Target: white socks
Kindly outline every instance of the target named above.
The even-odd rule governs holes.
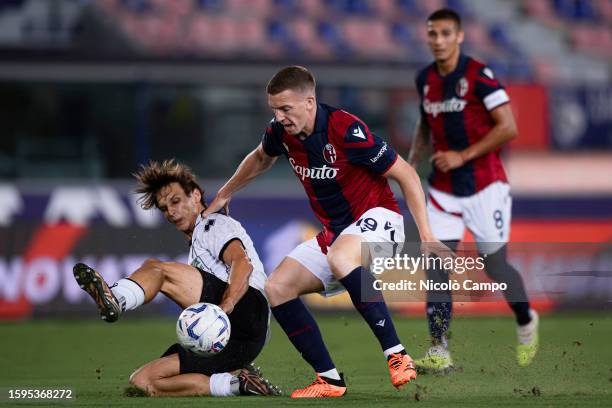
[[[429,348],[427,352],[427,356],[438,356],[444,358],[450,358],[450,354],[448,350],[442,345],[437,345]]]
[[[214,374],[210,376],[209,384],[210,390],[212,396],[221,397],[235,396],[240,394],[239,389],[239,382],[238,378],[228,373],[221,373],[219,374]]]
[[[110,289],[119,302],[123,311],[135,309],[144,303],[145,297],[145,293],[139,284],[129,279],[125,278],[116,282]]]
[[[532,319],[528,324],[522,326],[518,325],[517,330],[518,340],[520,344],[528,344],[532,343],[535,332],[536,333],[539,322],[539,317],[536,311],[531,308],[529,312]]]
[[[398,345],[392,347],[388,349],[384,350],[384,354],[385,358],[387,358],[392,354],[396,354],[404,350],[405,349],[402,344],[398,344]]]
[[[335,380],[339,380],[341,379],[339,374],[336,368],[333,368],[333,369],[320,373],[318,373],[320,376]]]

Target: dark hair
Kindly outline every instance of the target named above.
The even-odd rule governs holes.
[[[315,79],[311,72],[304,67],[295,65],[296,66],[287,66],[276,73],[268,83],[266,90],[269,95],[275,95],[286,90],[309,91],[314,91],[316,84]]]
[[[156,161],[150,161],[147,166],[141,165],[140,171],[133,174],[139,184],[135,192],[142,195],[138,200],[139,205],[144,209],[151,209],[153,206],[158,207],[157,198],[157,193],[164,187],[173,182],[177,182],[181,186],[185,193],[189,195],[195,190],[201,191],[201,202],[205,208],[204,191],[197,182],[197,179],[190,167],[184,164],[175,162],[173,158],[160,163]]]
[[[453,10],[448,8],[443,8],[435,11],[428,17],[427,21],[446,20],[453,20],[456,24],[458,29],[461,29],[461,18],[459,14]]]

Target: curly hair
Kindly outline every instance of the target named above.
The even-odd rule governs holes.
[[[132,174],[138,182],[138,186],[134,191],[141,195],[137,202],[143,209],[149,209],[153,207],[158,207],[157,194],[162,188],[173,182],[177,182],[181,186],[185,193],[189,195],[195,190],[201,191],[201,202],[206,209],[206,203],[204,197],[204,191],[197,182],[197,178],[190,167],[184,164],[175,162],[174,158],[161,162],[151,161],[146,165],[141,165],[140,171]]]

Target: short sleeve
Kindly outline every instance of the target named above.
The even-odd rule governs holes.
[[[350,163],[367,167],[376,174],[382,174],[386,172],[397,159],[397,154],[386,142],[376,135],[370,132],[369,128],[362,121],[356,120],[347,128],[344,138],[344,144],[345,152]]]
[[[283,132],[282,125],[278,123],[273,119],[270,123],[262,137],[262,146],[266,154],[272,157],[276,157],[281,155],[285,153],[285,149],[282,143],[282,138]]]
[[[490,111],[510,101],[508,94],[498,79],[494,75],[491,69],[485,66],[479,71],[475,81],[475,93],[479,99],[481,99],[487,110]]]
[[[238,223],[231,218],[223,215],[218,215],[214,217],[209,217],[203,220],[204,224],[202,231],[202,242],[212,255],[223,262],[223,255],[225,250],[230,243],[235,240],[240,240],[240,229]]]

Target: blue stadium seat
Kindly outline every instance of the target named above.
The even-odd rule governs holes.
[[[419,41],[415,37],[413,33],[406,24],[398,23],[394,23],[391,28],[391,35],[397,42],[406,47],[412,47],[415,42]]]
[[[224,7],[224,1],[222,0],[196,0],[196,3],[197,7],[203,11],[212,11],[217,12],[223,9]]]
[[[447,0],[447,7],[454,10],[455,11],[461,15],[462,19],[464,19],[470,16],[469,10],[467,10],[462,0]]]
[[[267,30],[269,38],[274,41],[283,42],[287,41],[290,37],[290,32],[287,24],[281,21],[277,20],[273,20],[268,22],[267,26]]]
[[[340,59],[350,57],[353,53],[353,52],[343,39],[341,34],[337,27],[334,23],[326,22],[320,22],[317,27],[318,34],[322,39],[324,41],[334,50],[334,54]]]
[[[559,15],[567,19],[579,21],[584,20],[597,20],[598,16],[593,4],[591,0],[553,0],[554,7]]]
[[[154,9],[154,5],[147,0],[121,0],[123,7],[133,12],[140,13],[148,13]]]
[[[515,55],[519,55],[522,53],[520,51],[511,40],[507,32],[507,28],[499,23],[495,23],[497,24],[492,24],[489,28],[489,34],[492,40],[502,49],[506,52]]]
[[[302,53],[302,48],[299,43],[299,42],[294,39],[289,26],[284,22],[277,20],[273,20],[268,22],[267,30],[269,39],[282,45],[284,53],[293,57]]]
[[[397,0],[398,8],[408,15],[411,16],[422,17],[423,13],[418,4],[417,0]]]
[[[274,0],[274,6],[276,11],[288,15],[294,15],[300,11],[299,2],[298,0]]]
[[[587,0],[577,0],[575,4],[575,8],[574,15],[576,19],[583,20],[590,20],[594,21],[597,20],[597,14],[591,1]]]
[[[331,9],[338,12],[345,14],[350,14],[367,15],[371,12],[371,8],[367,0],[325,0],[326,5]]]
[[[348,3],[348,12],[354,14],[364,15],[368,15],[372,13],[372,10],[367,0],[349,0]]]

